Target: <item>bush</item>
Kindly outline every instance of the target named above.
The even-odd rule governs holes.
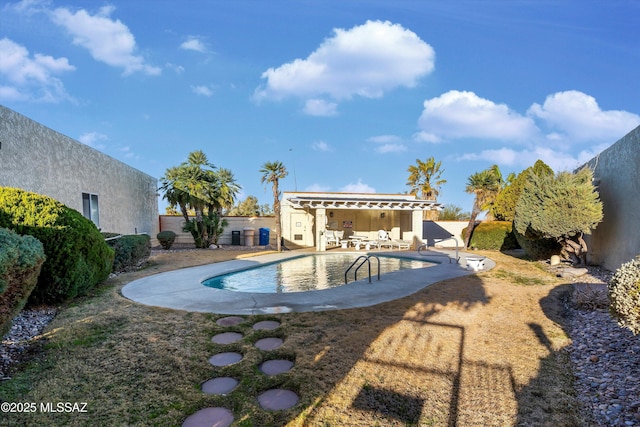
[[[29,296],[35,287],[43,264],[45,260],[44,249],[42,243],[32,236],[21,236],[10,230],[0,227],[0,337],[6,334],[10,329],[12,320],[23,308]]]
[[[174,242],[176,237],[176,233],[172,231],[168,230],[166,231],[162,231],[157,234],[157,238],[164,250],[169,250]]]
[[[610,304],[610,312],[617,320],[618,324],[631,330],[634,335],[640,333],[640,259],[636,259],[622,265],[615,273],[609,283],[608,289]]]
[[[114,252],[105,242],[97,227],[89,220],[76,211],[49,197],[13,188],[0,187],[0,226],[14,230],[19,234],[27,234],[35,237],[42,242],[45,254],[47,258],[42,267],[37,286],[31,294],[30,301],[36,303],[55,303],[84,294],[108,277],[112,267]]]
[[[512,223],[508,221],[484,221],[475,227],[472,234],[469,246],[473,248],[485,250],[504,250],[517,249],[520,247],[512,230]],[[464,236],[466,231],[466,226],[461,235]]]
[[[513,231],[517,241],[520,246],[532,260],[543,260],[548,259],[553,255],[560,255],[562,251],[562,247],[555,239],[533,238],[531,239],[524,236],[514,229]]]
[[[150,239],[149,235],[140,234],[136,235],[125,235],[118,238],[107,240],[107,244],[115,250],[115,254],[112,271],[115,272],[121,272],[130,270],[136,267],[149,257],[150,253]]]

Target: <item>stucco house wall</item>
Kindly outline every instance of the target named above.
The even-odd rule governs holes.
[[[589,161],[587,165],[594,171],[594,182],[597,186],[603,205],[603,220],[590,235],[585,236],[589,251],[588,261],[602,266],[612,271],[616,269],[622,264],[631,260],[640,253],[640,228],[638,221],[640,217],[640,125],[611,146]]]
[[[147,233],[154,239],[158,231],[157,179],[142,172],[71,138],[44,126],[4,106],[0,106],[0,186],[15,187],[52,197],[69,207],[83,213],[83,193],[98,196],[99,226],[102,231],[126,234]]]

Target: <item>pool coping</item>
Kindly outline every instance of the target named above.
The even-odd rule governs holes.
[[[370,306],[408,296],[434,283],[444,280],[477,273],[466,268],[466,258],[475,256],[464,252],[459,253],[460,263],[448,262],[443,256],[455,259],[455,251],[437,250],[422,255],[415,251],[388,251],[362,252],[362,254],[385,255],[435,262],[439,264],[421,269],[396,271],[382,275],[382,280],[378,281],[375,276],[369,284],[367,278],[338,287],[304,292],[280,293],[255,293],[224,290],[203,286],[201,282],[211,277],[296,257],[307,254],[294,251],[260,255],[250,258],[227,261],[155,274],[130,282],[122,288],[121,294],[126,298],[145,305],[194,312],[243,315],[322,311]],[[486,257],[484,270],[488,270],[496,266],[493,261]]]

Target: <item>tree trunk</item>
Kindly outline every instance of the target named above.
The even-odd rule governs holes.
[[[467,227],[465,232],[464,241],[465,248],[468,248],[469,246],[471,235],[475,226],[476,218],[480,212],[476,207],[474,202],[474,207],[471,213],[470,219]]]
[[[280,209],[279,192],[277,179],[273,184],[274,209],[275,218],[276,222],[276,249],[279,253],[282,249],[281,244],[281,220]]]

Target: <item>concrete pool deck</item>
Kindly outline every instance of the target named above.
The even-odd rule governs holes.
[[[439,263],[430,267],[412,270],[404,270],[382,274],[380,282],[372,273],[372,282],[368,284],[368,278],[333,288],[304,292],[280,293],[256,293],[222,290],[204,286],[201,282],[211,277],[300,256],[305,253],[287,252],[255,256],[251,258],[228,261],[156,274],[133,281],[123,287],[121,292],[124,297],[145,305],[195,312],[242,315],[335,310],[370,306],[408,296],[434,283],[447,279],[474,274],[474,270],[467,270],[466,257],[473,258],[478,256],[463,252],[459,253],[460,263],[450,262],[444,256],[455,259],[455,251],[439,250],[420,253],[414,251],[368,252],[373,255],[388,255]],[[486,257],[484,270],[488,270],[496,266],[493,261]]]

